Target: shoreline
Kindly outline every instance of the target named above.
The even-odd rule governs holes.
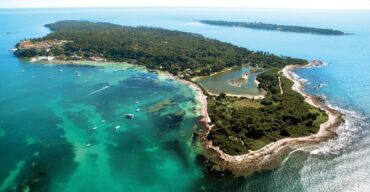
[[[251,99],[255,99],[259,100],[260,99],[264,99],[265,97],[266,96],[262,94],[256,95],[240,94],[235,94],[225,93],[226,96],[231,97],[246,98]],[[212,96],[217,96],[220,94],[213,93],[209,91],[205,88],[202,88],[206,91],[207,91],[208,94]]]
[[[29,60],[27,61],[33,64],[37,63],[51,65],[76,65],[89,66],[102,67],[106,67],[109,65],[124,65],[136,67],[149,70],[153,70],[171,77],[179,81],[181,81],[187,85],[190,83],[195,91],[199,89],[202,90],[202,89],[198,87],[198,85],[194,83],[197,79],[203,78],[209,76],[200,76],[194,77],[190,80],[186,80],[172,74],[168,72],[159,70],[157,69],[150,69],[140,65],[128,63],[126,62],[104,61],[100,61],[82,60],[61,60],[55,59],[47,61],[41,60],[36,59],[35,57],[32,57],[26,60]],[[226,96],[233,97],[253,99],[264,99],[266,95],[262,94],[257,95],[239,94],[234,94],[226,93],[225,92]],[[239,66],[234,66],[236,67],[230,67],[223,70],[219,72],[216,72],[210,75],[211,76],[224,72],[225,72],[229,71]],[[220,95],[215,93],[209,92],[206,88],[202,88],[207,91],[208,95],[216,96]],[[258,86],[259,82],[255,80],[256,85]],[[203,96],[198,96],[201,97]]]
[[[318,65],[312,62],[304,66],[292,65],[285,66],[281,71],[283,75],[294,82],[292,89],[305,97],[305,102],[313,106],[324,110],[328,115],[328,120],[320,125],[319,131],[315,134],[308,136],[292,138],[285,138],[269,144],[256,151],[251,150],[245,154],[233,156],[223,152],[219,147],[213,145],[212,141],[208,140],[207,137],[213,126],[209,125],[209,122],[203,120],[208,118],[209,120],[208,113],[203,113],[199,122],[203,125],[205,130],[199,135],[200,141],[204,148],[207,159],[212,162],[212,170],[219,171],[231,171],[234,176],[244,176],[252,174],[252,173],[264,170],[271,170],[280,166],[287,154],[296,149],[320,143],[336,137],[336,130],[338,126],[344,122],[342,115],[340,112],[330,107],[321,101],[318,97],[304,93],[303,90],[303,85],[301,81],[296,79],[292,76],[293,70],[298,69],[312,67]]]
[[[203,92],[202,88],[195,83],[191,80],[189,80],[183,79],[170,73],[166,71],[156,70],[159,74],[165,75],[172,79],[173,79],[185,85],[191,89],[196,94],[195,96],[196,98],[195,99],[199,102],[201,106],[198,111],[199,113],[200,118],[199,122],[200,121],[207,123],[207,124],[211,122],[211,121],[208,115],[207,101],[207,97]]]
[[[87,66],[100,67],[104,67],[118,65],[122,66],[124,65],[132,67],[142,68],[145,69],[146,67],[126,62],[106,61],[102,61],[82,60],[62,60],[54,59],[49,61],[39,60],[34,60],[33,61],[34,57],[30,57],[32,58],[26,59],[28,63],[35,64],[54,65],[70,65]]]
[[[256,151],[251,150],[245,154],[233,156],[223,152],[219,147],[213,145],[212,141],[208,140],[207,136],[212,128],[211,120],[208,114],[207,97],[203,91],[203,89],[193,81],[194,78],[190,80],[183,79],[168,72],[155,69],[151,69],[163,75],[182,83],[194,91],[196,99],[200,103],[200,108],[198,109],[199,117],[198,123],[202,126],[198,133],[199,144],[202,146],[202,151],[213,164],[212,169],[216,171],[231,171],[234,176],[245,176],[261,170],[270,170],[278,167],[285,158],[286,154],[302,146],[309,144],[315,144],[328,139],[336,137],[335,129],[344,121],[341,117],[341,113],[331,108],[320,101],[318,97],[313,96],[303,93],[303,85],[301,81],[295,79],[291,74],[293,69],[306,68],[316,66],[314,63],[310,63],[304,66],[290,65],[281,70],[282,74],[294,82],[292,89],[297,92],[303,95],[306,103],[325,110],[329,117],[327,122],[321,123],[319,132],[311,136],[292,138],[285,138],[269,144]],[[121,65],[129,65],[138,67],[144,69],[151,70],[143,66],[122,62],[97,61],[81,60],[54,60],[52,61],[38,61],[42,64],[59,65],[82,65],[100,67],[108,66],[106,64]],[[240,95],[226,94],[227,96],[238,97],[249,97],[245,95]],[[252,96],[249,98],[262,99],[266,96],[260,94],[260,98],[256,96]],[[210,95],[219,95],[211,93],[204,88],[205,91]]]
[[[48,61],[44,61],[34,60],[34,57],[30,57],[32,58],[27,59],[28,62],[34,64],[58,65],[74,65],[83,66],[102,67],[106,67],[110,65],[129,66],[136,67],[139,69],[143,69],[156,71],[159,75],[163,75],[171,79],[173,79],[185,85],[191,89],[196,93],[196,100],[198,100],[201,105],[201,106],[198,112],[201,116],[204,115],[204,121],[208,123],[211,122],[211,121],[208,115],[207,106],[207,96],[203,94],[202,88],[200,88],[197,84],[192,81],[194,80],[186,80],[174,75],[169,72],[156,69],[150,69],[144,66],[129,63],[125,62],[105,61],[78,60],[59,60],[55,59]],[[228,68],[223,71],[227,71],[232,69],[234,68]]]
[[[236,66],[232,67],[228,67],[224,69],[223,70],[218,72],[214,72],[209,75],[205,76],[196,76],[192,78],[191,77],[191,81],[195,81],[194,82],[198,80],[199,79],[200,79],[213,76],[218,74],[221,73],[229,71],[235,68],[239,67],[241,66]]]

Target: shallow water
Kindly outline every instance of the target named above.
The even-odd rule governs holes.
[[[97,191],[103,191],[107,188],[111,191],[133,190],[146,191],[170,191],[180,186],[185,190],[191,186],[192,181],[202,175],[194,161],[190,150],[187,146],[191,138],[196,116],[192,109],[195,104],[192,91],[172,80],[134,67],[129,67],[118,70],[113,70],[106,68],[83,66],[47,66],[25,63],[19,63],[22,67],[21,71],[16,72],[16,78],[12,81],[3,85],[1,97],[1,118],[3,134],[1,141],[1,152],[3,159],[1,166],[2,189],[6,189],[34,174],[44,180],[41,187],[53,191],[78,191],[82,190]],[[162,106],[150,111],[149,107],[164,100],[171,100],[171,106]],[[124,118],[126,113],[135,113],[135,119]],[[8,171],[15,171],[20,173],[13,178],[8,175]],[[175,183],[175,176],[185,182]],[[46,78],[53,73],[54,79]],[[8,147],[12,149],[10,155]]]
[[[258,95],[262,93],[258,88],[255,81],[258,73],[254,73],[248,74],[248,79],[241,79],[242,76],[247,74],[249,70],[249,67],[238,67],[230,70],[218,73],[208,77],[202,77],[196,80],[199,83],[210,92],[217,94],[223,93],[241,95]]]
[[[293,10],[197,9],[133,9],[84,9],[0,10],[0,98],[0,191],[13,187],[33,174],[44,176],[34,185],[52,191],[79,191],[83,190],[98,191],[191,191],[195,190],[222,191],[368,191],[370,174],[369,122],[370,112],[370,62],[370,14],[365,11],[321,11]],[[347,123],[338,129],[339,138],[319,146],[310,154],[299,152],[292,153],[279,169],[268,172],[257,173],[244,179],[230,179],[215,180],[204,176],[202,170],[195,162],[193,153],[189,146],[197,115],[191,110],[195,101],[192,91],[176,82],[140,69],[126,68],[122,69],[81,66],[48,66],[28,63],[17,59],[7,50],[24,38],[42,36],[49,31],[42,25],[62,19],[77,19],[110,22],[127,25],[144,25],[193,32],[248,48],[308,59],[321,59],[328,63],[328,67],[307,69],[296,71],[300,77],[306,79],[305,88],[308,92],[325,96],[330,104],[340,108],[346,115]],[[338,29],[355,35],[338,37],[276,32],[202,25],[196,22],[201,19],[219,19],[241,21],[257,21]],[[137,114],[134,120],[127,120],[123,115],[129,112]],[[317,90],[313,88],[320,83],[328,85]],[[105,84],[111,87],[99,91]],[[120,124],[118,131],[113,128]],[[92,144],[87,149],[86,144]],[[54,78],[48,79],[51,74]]]

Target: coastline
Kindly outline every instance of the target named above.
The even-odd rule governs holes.
[[[309,64],[304,66],[290,65],[281,70],[282,74],[294,82],[292,89],[305,97],[305,102],[326,111],[329,117],[327,122],[321,123],[319,132],[311,136],[292,138],[285,138],[269,144],[256,151],[251,150],[246,154],[233,156],[223,152],[219,147],[213,145],[212,141],[208,140],[207,136],[212,128],[211,120],[208,114],[207,97],[204,93],[201,87],[191,80],[185,80],[168,72],[154,69],[159,74],[164,75],[177,81],[184,84],[194,91],[196,99],[200,105],[198,112],[200,116],[199,119],[199,123],[202,128],[197,132],[200,146],[202,146],[202,151],[207,158],[213,164],[212,169],[216,171],[231,171],[234,176],[245,176],[261,170],[270,170],[278,167],[285,158],[286,154],[296,149],[309,144],[314,144],[336,137],[335,129],[344,121],[341,117],[341,113],[333,109],[321,102],[319,98],[303,93],[303,83],[292,76],[292,70],[314,66],[315,66],[314,62]],[[79,60],[74,61],[66,60],[55,60],[51,61],[39,62],[43,64],[58,65],[83,65],[101,67],[105,67],[111,65],[117,65],[121,66],[126,65],[130,65],[145,69],[148,69],[143,66],[123,62],[119,62]],[[253,96],[226,94],[227,96],[252,98],[257,99],[263,99],[265,95],[259,95],[261,97]],[[211,93],[204,89],[210,95],[219,95],[217,94]]]
[[[97,67],[118,66],[122,67],[123,66],[129,66],[136,67],[141,69],[145,69],[150,70],[144,66],[141,66],[136,64],[132,64],[124,62],[97,61],[85,60],[60,60],[54,59],[50,61],[43,61],[33,60],[33,58],[27,59],[29,63],[36,63],[50,65],[77,65]],[[170,73],[170,72],[158,70],[156,69],[151,69],[159,74],[175,80],[187,86],[195,92],[196,96],[196,100],[198,100],[201,106],[198,111],[201,116],[203,116],[202,121],[209,123],[211,121],[208,115],[207,106],[207,96],[203,94],[202,88],[201,88],[195,83],[194,83],[192,79],[191,81],[183,79]],[[227,71],[232,69],[234,68],[227,68],[227,69],[223,71]]]
[[[231,97],[246,98],[251,99],[255,99],[259,100],[260,99],[264,99],[265,97],[266,96],[262,94],[258,95],[254,95],[242,94],[235,94],[225,93],[226,96]],[[214,93],[210,92],[205,88],[204,88],[207,92],[209,95],[214,96],[218,96],[219,94]]]
[[[246,176],[258,171],[275,169],[282,163],[288,153],[299,148],[320,143],[336,137],[336,130],[338,126],[344,122],[342,114],[321,101],[318,97],[307,94],[303,92],[303,85],[301,81],[296,79],[292,76],[293,72],[292,71],[296,69],[312,67],[318,65],[314,61],[304,66],[292,65],[285,66],[281,71],[283,75],[294,82],[292,89],[305,97],[305,102],[313,106],[324,110],[328,115],[328,120],[320,125],[319,132],[313,135],[303,137],[289,138],[285,138],[269,144],[256,151],[251,150],[245,154],[233,156],[223,152],[219,147],[213,145],[212,141],[208,140],[207,136],[213,126],[209,124],[209,122],[204,120],[209,118],[207,112],[202,114],[202,117],[199,122],[204,126],[204,130],[200,133],[199,137],[200,141],[204,148],[207,159],[212,162],[212,170],[219,171],[230,171],[235,176]]]
[[[119,66],[121,67],[124,66],[124,65],[129,67],[131,66],[145,69],[145,67],[143,66],[133,64],[125,62],[106,61],[102,61],[82,60],[61,60],[55,59],[48,61],[38,60],[34,60],[33,61],[34,57],[31,58],[26,60],[30,63],[35,64],[55,65],[71,65],[88,66],[101,67],[105,67],[110,66],[108,67]]]

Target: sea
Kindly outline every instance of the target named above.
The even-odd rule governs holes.
[[[258,191],[296,192],[305,191],[370,191],[370,38],[370,12],[365,10],[303,10],[226,8],[115,8],[77,9],[0,9],[0,191],[61,191],[65,192],[86,191],[128,191],[233,191],[237,192]],[[304,81],[304,88],[307,93],[323,96],[327,103],[344,114],[345,123],[337,129],[338,137],[316,146],[309,151],[297,150],[289,154],[280,167],[273,170],[259,172],[244,178],[216,177],[208,175],[198,161],[193,135],[196,130],[199,104],[195,99],[195,93],[185,85],[165,75],[127,64],[119,65],[112,63],[105,66],[73,65],[49,65],[30,62],[16,58],[9,50],[23,39],[40,37],[50,32],[44,25],[61,20],[84,20],[106,22],[130,26],[149,26],[195,33],[250,49],[310,60],[323,60],[326,66],[296,70],[296,75]],[[335,29],[354,34],[343,36],[332,36],[266,31],[205,25],[197,22],[201,19],[273,23]],[[135,114],[133,119],[127,118],[126,114]]]

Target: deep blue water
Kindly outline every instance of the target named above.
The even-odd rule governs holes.
[[[137,100],[146,101],[140,108],[157,103],[166,99],[173,99],[177,101],[175,109],[186,111],[193,104],[191,91],[183,86],[169,80],[163,80],[156,84],[156,91],[149,89],[153,82],[139,83],[136,78],[157,77],[144,71],[140,72],[125,70],[116,72],[101,68],[61,66],[54,67],[31,64],[20,61],[7,51],[19,41],[25,38],[41,36],[49,32],[42,25],[56,21],[67,19],[102,21],[134,26],[143,25],[199,33],[205,36],[252,49],[307,59],[319,59],[328,63],[327,67],[307,69],[296,71],[300,77],[307,80],[305,88],[307,92],[325,96],[330,104],[341,109],[346,115],[347,123],[338,129],[339,138],[316,147],[315,154],[303,154],[295,153],[277,170],[255,174],[245,179],[229,181],[220,184],[219,190],[226,191],[369,191],[370,167],[370,138],[369,133],[370,101],[370,11],[330,11],[246,9],[168,9],[132,8],[130,9],[82,9],[0,10],[0,161],[0,188],[21,178],[33,167],[32,160],[50,162],[47,170],[51,173],[53,190],[69,187],[62,191],[89,190],[102,191],[106,185],[110,190],[143,191],[164,191],[206,189],[211,189],[212,182],[204,179],[204,175],[194,162],[189,150],[167,149],[179,140],[180,145],[190,140],[188,136],[180,137],[177,130],[162,137],[157,136],[168,130],[156,130],[163,125],[155,125],[160,115],[144,110],[141,121],[137,119],[137,126],[129,122],[127,127],[139,127],[137,132],[129,129],[118,134],[110,133],[111,127],[117,124],[127,125],[125,121],[116,116],[124,111]],[[258,21],[270,23],[330,28],[356,34],[348,36],[326,36],[254,30],[250,29],[220,27],[203,25],[196,22],[201,19],[212,19],[236,21]],[[89,133],[90,127],[101,122],[101,117],[112,123],[97,136]],[[102,87],[106,83],[112,87],[93,98],[81,100],[81,96]],[[195,119],[190,110],[184,121],[183,129],[191,132]],[[90,162],[97,162],[102,171],[87,177],[82,173],[89,173],[95,166]],[[92,152],[85,153],[84,143],[93,142]],[[184,151],[190,163],[183,164],[181,153],[172,152]],[[66,127],[73,127],[86,129],[77,134]],[[140,128],[147,123],[149,118],[154,124],[148,127],[149,131]],[[158,145],[159,155],[147,155],[148,151],[156,150]],[[318,90],[312,88],[321,82],[327,85]],[[80,71],[85,80],[76,79],[76,71]],[[151,98],[143,97],[150,92],[159,95]],[[162,109],[162,115],[173,112],[169,109]],[[54,80],[46,80],[49,74],[55,74]],[[125,156],[121,151],[135,151]],[[54,143],[47,138],[59,138]],[[63,69],[63,75],[59,74],[59,69]],[[80,156],[76,155],[76,151],[81,151]],[[147,138],[156,138],[151,142]],[[80,138],[91,138],[89,141]],[[126,94],[128,88],[131,94]],[[71,120],[73,125],[67,125]],[[50,127],[42,125],[55,125]],[[77,150],[73,151],[73,145]]]

